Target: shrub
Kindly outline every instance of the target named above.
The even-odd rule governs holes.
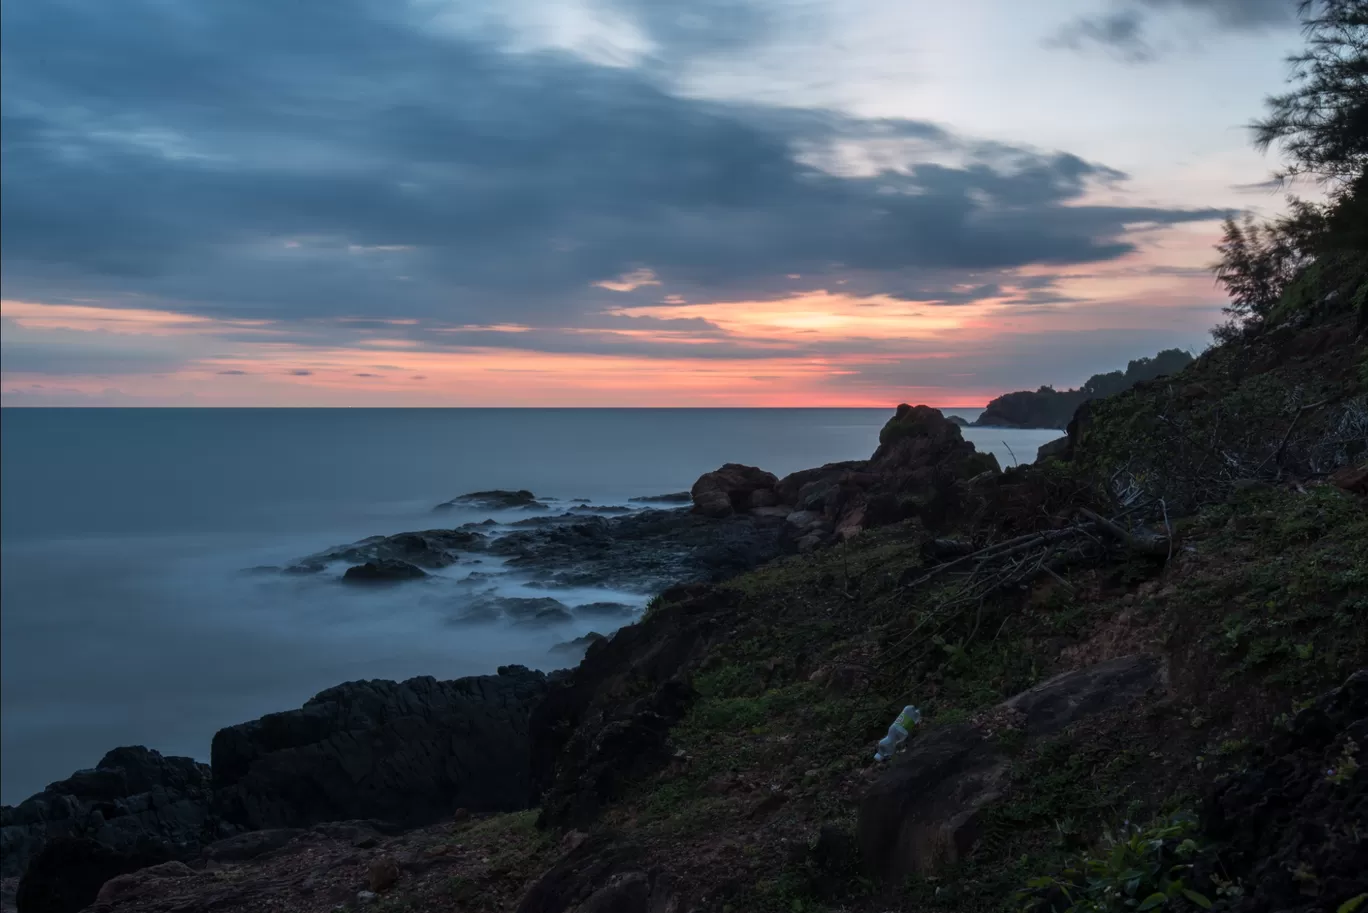
[[[1059,873],[1032,878],[1016,896],[1018,908],[1026,913],[1120,913],[1124,911],[1207,909],[1213,905],[1210,898],[1189,886],[1186,880],[1195,862],[1207,849],[1195,838],[1196,824],[1191,816],[1179,814],[1144,827],[1126,824],[1118,834],[1107,833],[1099,850],[1079,855]]]

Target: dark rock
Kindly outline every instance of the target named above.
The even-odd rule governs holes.
[[[1049,459],[1068,461],[1071,457],[1071,447],[1070,440],[1067,435],[1041,445],[1038,449],[1035,462],[1042,463]]]
[[[917,735],[866,793],[859,811],[859,839],[862,857],[870,873],[891,883],[912,874],[930,874],[965,857],[982,837],[982,809],[1001,796],[1011,759],[997,743],[971,724],[958,724]],[[1057,676],[1004,702],[998,710],[1019,722],[1027,742],[1052,736],[1080,719],[1127,705],[1164,686],[1164,663],[1157,657],[1136,654]]]
[[[607,640],[605,636],[596,632],[589,633],[565,642],[554,645],[550,651],[554,653],[582,657],[589,647],[597,642]]]
[[[694,512],[704,516],[719,519],[747,511],[751,506],[773,506],[765,504],[752,505],[751,500],[756,491],[773,490],[778,480],[774,475],[754,467],[729,462],[716,470],[702,475],[694,484],[691,490]]]
[[[1220,858],[1198,869],[1197,878],[1216,874],[1244,885],[1244,894],[1230,903],[1229,910],[1246,913],[1334,911],[1350,900],[1368,892],[1368,841],[1363,838],[1368,800],[1368,761],[1363,750],[1368,744],[1368,670],[1358,670],[1340,687],[1318,698],[1298,713],[1287,728],[1276,732],[1245,767],[1220,784],[1207,799],[1202,816],[1203,833],[1222,844]],[[1298,879],[1298,872],[1313,873],[1313,883]]]
[[[629,618],[636,612],[636,608],[623,603],[602,601],[575,606],[572,611],[577,615],[594,618],[598,617],[607,618]]]
[[[691,492],[676,492],[661,495],[634,497],[629,499],[630,502],[641,503],[656,503],[689,504],[692,500]]]
[[[537,584],[550,587],[595,587],[612,580],[614,587],[650,595],[679,582],[715,580],[750,569],[782,553],[779,519],[738,514],[717,522],[684,510],[650,510],[614,518],[574,516],[572,521],[519,530],[491,543],[489,551],[505,558],[512,569],[531,568],[540,572]]]
[[[117,850],[87,837],[61,837],[48,841],[29,862],[19,882],[16,899],[18,913],[77,913],[94,902],[104,884],[115,877],[168,861],[171,855],[166,847],[148,843]]]
[[[435,506],[434,510],[443,510],[458,507],[491,510],[525,509],[530,508],[534,509],[545,508],[532,492],[527,490],[490,490],[467,493]]]
[[[324,691],[300,708],[218,731],[211,747],[216,806],[224,819],[249,829],[300,827],[331,820],[377,818],[408,826],[428,824],[464,807],[473,811],[502,811],[526,807],[530,790],[527,715],[545,691],[545,675],[518,666],[501,668],[498,675],[441,681],[426,676],[399,683],[379,680],[347,683]]]
[[[962,428],[970,426],[970,422],[962,417],[957,415],[946,416],[946,420]]]
[[[330,563],[343,562],[350,564],[391,561],[403,562],[425,568],[436,569],[450,566],[470,552],[483,550],[488,540],[483,534],[465,529],[450,530],[430,530],[402,533],[390,536],[374,536],[350,545],[337,547],[304,559],[295,567],[320,570]]]
[[[680,588],[662,592],[658,607],[638,623],[621,628],[612,639],[595,646],[569,675],[549,688],[546,699],[533,711],[531,723],[533,801],[541,800],[541,822],[554,826],[584,826],[594,819],[602,805],[620,795],[632,782],[670,761],[667,739],[670,727],[681,718],[694,697],[687,678],[709,643],[726,635],[737,594],[704,587]]]
[[[472,601],[464,607],[462,613],[455,620],[460,623],[477,621],[482,622],[506,620],[519,625],[534,625],[543,626],[562,623],[574,620],[570,610],[558,600],[548,597],[511,597],[488,595]]]
[[[1329,481],[1334,485],[1348,492],[1361,495],[1368,495],[1368,464],[1357,466],[1347,466],[1340,469],[1331,475]]]
[[[0,809],[0,854],[5,878],[18,875],[48,840],[67,837],[91,839],[117,853],[141,852],[152,846],[162,846],[164,858],[182,858],[194,854],[201,846],[235,831],[212,813],[210,768],[189,758],[169,757],[139,746],[119,748],[107,753],[94,769],[79,771],[15,806]]]
[[[636,845],[619,841],[607,834],[583,840],[534,883],[515,908],[517,913],[663,913],[684,908],[674,879],[668,874],[648,865],[642,850]]]
[[[348,568],[343,577],[343,582],[355,584],[372,584],[393,583],[426,577],[427,573],[417,566],[404,561],[392,559],[383,559]]]

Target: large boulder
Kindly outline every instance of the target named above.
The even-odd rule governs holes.
[[[892,883],[913,874],[930,874],[965,857],[982,836],[983,809],[1003,794],[1011,760],[999,743],[973,724],[965,723],[937,729],[916,737],[865,794],[859,810],[859,839],[862,857],[871,874]],[[1165,685],[1164,663],[1157,656],[1132,655],[1057,676],[1004,702],[987,716],[1013,722],[1028,743],[1056,734],[1080,719],[1131,704]]]
[[[95,901],[105,883],[119,876],[169,861],[168,848],[152,844],[116,849],[86,837],[61,837],[48,841],[30,861],[18,885],[16,903],[18,913],[77,913]]]
[[[713,518],[724,518],[736,513],[744,513],[752,507],[771,506],[778,501],[763,503],[769,499],[755,497],[757,492],[773,491],[778,479],[772,474],[754,467],[729,462],[716,470],[703,475],[692,485],[691,494],[695,512]]]
[[[1051,459],[1068,461],[1071,454],[1071,445],[1069,437],[1066,435],[1043,444],[1038,448],[1035,462],[1042,463]]]
[[[81,770],[15,806],[0,808],[0,857],[5,878],[20,874],[48,841],[61,838],[89,839],[117,853],[145,852],[150,847],[159,847],[164,859],[192,855],[201,846],[235,831],[212,813],[210,767],[185,757],[168,757],[141,746],[118,748],[106,754],[93,769]]]
[[[248,829],[300,827],[331,820],[377,819],[413,827],[428,824],[464,808],[474,811],[503,811],[526,807],[530,789],[528,716],[545,691],[545,675],[519,666],[501,667],[499,674],[444,681],[425,676],[400,682],[374,680],[346,683],[320,693],[298,710],[278,713],[219,731],[213,739],[211,753],[216,806],[223,818]]]
[[[539,501],[530,490],[487,490],[467,493],[436,505],[433,510],[445,510],[458,507],[487,510],[535,509],[545,509],[546,505]]]

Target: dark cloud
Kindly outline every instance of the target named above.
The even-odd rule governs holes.
[[[789,295],[794,272],[815,288],[852,275],[851,291],[911,297],[929,270],[975,271],[1108,260],[1133,250],[1125,225],[1210,219],[1214,212],[1082,205],[1087,189],[1125,176],[1072,155],[966,141],[934,125],[715,103],[672,96],[643,71],[544,53],[505,54],[488,42],[436,30],[401,5],[369,0],[315,0],[281,5],[257,0],[206,0],[185,8],[152,0],[116,3],[36,3],[7,6],[4,31],[0,235],[6,293],[45,301],[67,296],[228,316],[292,319],[426,317],[457,323],[522,322],[565,325],[614,306],[657,304],[676,292],[698,300]],[[660,20],[660,5],[640,1],[634,8],[650,33],[678,43],[712,40],[719,29],[764,30],[764,16],[740,29],[727,3],[709,2],[698,16]],[[871,173],[813,165],[835,146],[869,139],[904,143],[907,155]],[[660,283],[618,293],[592,284],[648,267]]]
[[[1099,45],[1116,53],[1129,62],[1145,62],[1155,59],[1155,51],[1143,34],[1144,16],[1137,10],[1129,9],[1092,17],[1083,17],[1068,24],[1046,41],[1047,46],[1067,48],[1073,50],[1082,50],[1094,45]]]
[[[312,376],[315,372],[305,369],[292,369],[284,373],[290,376]]]
[[[360,372],[353,375],[353,376],[361,378],[374,378],[382,376],[374,373],[364,372]]]
[[[242,370],[225,370],[216,372],[218,375],[231,376],[243,376],[248,375],[249,372]]]
[[[1295,22],[1296,0],[1116,0],[1117,9],[1096,15],[1080,17],[1068,23],[1045,41],[1047,46],[1081,50],[1100,47],[1134,63],[1150,62],[1160,57],[1160,49],[1153,44],[1147,33],[1154,15],[1180,11],[1199,15],[1207,26],[1223,31],[1254,31],[1285,26]]]

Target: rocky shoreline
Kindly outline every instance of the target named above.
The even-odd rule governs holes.
[[[11,881],[27,871],[17,890],[22,910],[81,909],[53,885],[84,883],[83,905],[94,899],[95,881],[158,863],[194,862],[253,842],[246,834],[305,828],[331,821],[372,820],[381,830],[420,827],[459,813],[513,811],[536,803],[547,785],[536,772],[552,749],[532,750],[528,722],[557,678],[514,665],[494,674],[441,682],[433,678],[345,683],[320,693],[301,707],[221,730],[213,738],[210,765],[137,746],[114,749],[98,762],[0,814],[4,876]],[[787,553],[806,552],[848,539],[863,529],[921,515],[929,524],[952,507],[962,486],[999,470],[995,459],[964,441],[958,425],[928,407],[901,406],[882,432],[879,447],[869,460],[832,464],[778,478],[758,468],[729,463],[700,477],[689,492],[640,499],[620,513],[576,502],[560,513],[530,491],[478,491],[436,505],[438,515],[456,506],[530,513],[497,534],[485,523],[375,537],[306,557],[285,568],[253,568],[253,573],[322,574],[337,572],[345,584],[419,586],[433,573],[489,559],[525,572],[544,589],[602,586],[654,595],[673,586],[722,581]],[[543,626],[594,616],[613,628],[633,615],[632,607],[608,601],[569,607],[552,598],[516,598],[475,591],[456,623],[503,621]],[[606,637],[590,635],[562,645],[570,659]],[[476,568],[456,582],[479,586],[482,573]]]

